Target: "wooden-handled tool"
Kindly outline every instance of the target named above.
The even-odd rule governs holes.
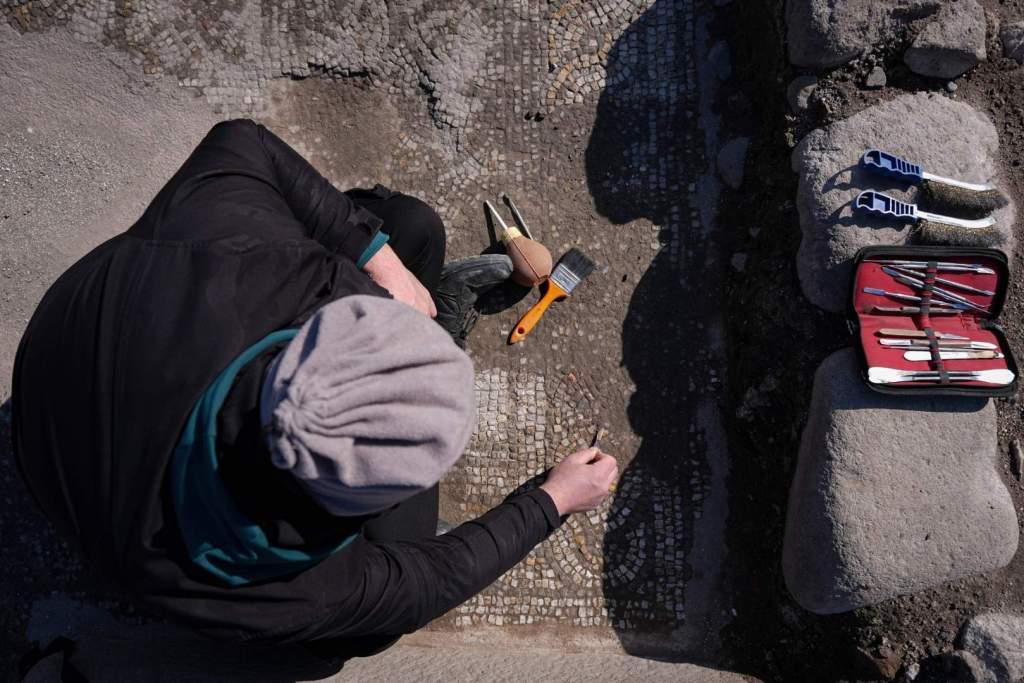
[[[882,328],[877,331],[880,336],[885,336],[911,338],[927,338],[927,334],[924,330],[893,328]],[[963,340],[970,341],[969,337],[949,333],[939,332],[934,332],[935,339]]]
[[[593,271],[596,264],[575,247],[562,256],[547,282],[546,289],[541,298],[518,322],[512,330],[507,343],[514,344],[523,340],[538,323],[551,303],[569,296],[578,284]]]

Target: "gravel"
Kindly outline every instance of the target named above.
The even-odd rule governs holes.
[[[150,80],[120,52],[83,45],[58,33],[19,34],[7,25],[0,25],[0,90],[6,99],[0,110],[0,244],[0,272],[5,294],[0,300],[0,318],[6,321],[0,334],[0,401],[8,396],[15,349],[29,317],[48,286],[69,265],[96,244],[130,227],[150,200],[215,121],[207,105],[168,79]]]

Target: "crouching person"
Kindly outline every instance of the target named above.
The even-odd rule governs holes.
[[[576,453],[554,468],[541,488],[509,498],[482,516],[437,537],[438,481],[460,456],[474,427],[473,367],[461,348],[475,294],[509,276],[507,259],[485,257],[444,269],[444,230],[436,213],[419,200],[381,188],[338,192],[282,140],[249,120],[216,125],[132,227],[90,252],[57,280],[40,303],[17,350],[12,401],[15,456],[25,484],[46,516],[102,575],[146,606],[213,636],[271,643],[304,643],[322,654],[343,658],[374,653],[453,608],[493,582],[559,526],[565,515],[599,506],[618,473],[614,459],[593,449]]]

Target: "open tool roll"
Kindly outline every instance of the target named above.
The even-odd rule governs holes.
[[[875,247],[862,248],[855,257],[850,310],[867,384],[877,391],[890,394],[1008,396],[1016,392],[1017,365],[1007,340],[997,320],[1004,304],[1009,278],[1007,257],[999,250],[933,246]]]

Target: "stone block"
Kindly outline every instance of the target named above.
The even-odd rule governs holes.
[[[986,59],[986,22],[983,7],[975,0],[958,0],[954,2],[947,2],[929,23],[922,29],[904,55],[904,61],[911,70],[921,75],[946,79],[956,78]]]
[[[1024,21],[1018,21],[1006,24],[1000,29],[1000,39],[1002,44],[1004,57],[1013,59],[1019,63],[1024,64]]]
[[[958,641],[961,648],[975,655],[982,663],[986,670],[983,680],[987,683],[1014,683],[1024,678],[1024,617],[1016,615],[999,613],[989,613],[976,616],[967,622],[961,632]]]
[[[783,551],[783,571],[789,591],[805,609],[822,614],[843,612],[935,586],[958,578],[988,572],[1010,563],[1018,544],[1018,523],[1012,499],[997,472],[996,411],[991,401],[982,398],[889,396],[872,391],[863,383],[854,349],[843,349],[826,358],[816,373],[808,423],[804,431],[789,501]]]
[[[818,85],[818,79],[813,76],[805,76],[807,75],[794,78],[787,87],[787,101],[792,112],[796,114],[806,110],[808,108],[811,96]]]

